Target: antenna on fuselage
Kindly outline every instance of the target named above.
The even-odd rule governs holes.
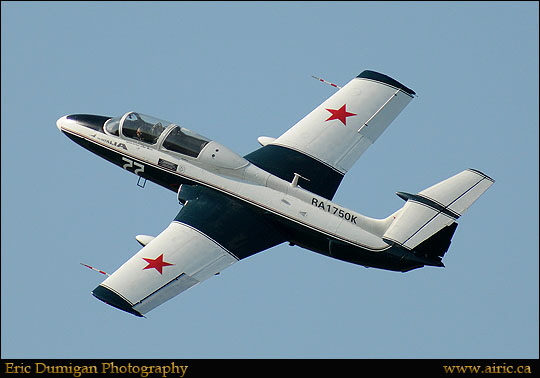
[[[319,78],[315,76],[312,75],[312,77],[319,81],[334,87],[340,89],[341,89],[341,86],[339,86],[333,83],[327,81],[321,78]]]

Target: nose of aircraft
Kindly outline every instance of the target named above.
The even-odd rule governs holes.
[[[112,117],[98,115],[86,114],[72,114],[61,117],[57,120],[56,124],[60,131],[69,127],[70,124],[76,124],[91,128],[92,129],[101,131],[105,122]]]
[[[56,121],[57,128],[61,131],[62,131],[62,128],[66,125],[67,121],[67,116],[64,116],[60,118]]]

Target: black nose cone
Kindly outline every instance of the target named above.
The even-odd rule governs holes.
[[[106,121],[112,117],[88,114],[73,114],[66,116],[67,119],[75,121],[80,124],[84,126],[88,127],[97,131],[103,131],[103,126]]]

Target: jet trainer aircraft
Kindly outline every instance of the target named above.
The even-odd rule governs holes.
[[[224,146],[179,125],[132,111],[117,117],[73,113],[57,120],[57,127],[74,142],[120,167],[177,193],[182,208],[167,228],[155,237],[140,234],[135,238],[144,247],[95,288],[92,294],[103,302],[140,317],[196,284],[209,278],[236,262],[281,243],[287,242],[330,257],[368,267],[404,272],[425,266],[443,267],[442,258],[449,248],[459,218],[471,204],[493,184],[494,180],[477,170],[467,169],[416,194],[397,192],[405,202],[403,207],[384,219],[369,218],[331,201],[345,174],[415,96],[414,91],[387,75],[366,69],[340,89],[278,138],[259,137],[260,148],[243,157]]]

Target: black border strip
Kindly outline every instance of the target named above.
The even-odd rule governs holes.
[[[60,376],[73,377],[76,370],[81,372],[81,377],[110,376],[141,378],[143,369],[148,373],[148,378],[167,377],[201,378],[218,377],[228,373],[236,378],[250,378],[257,376],[253,373],[274,367],[273,371],[286,371],[288,376],[297,376],[317,378],[346,376],[335,372],[341,371],[358,372],[380,372],[387,376],[401,377],[407,372],[413,372],[417,376],[441,377],[462,376],[536,376],[540,365],[538,358],[471,359],[439,358],[373,358],[367,359],[359,358],[315,358],[305,353],[295,353],[308,356],[302,359],[298,358],[236,358],[241,354],[225,350],[222,358],[184,358],[181,353],[177,358],[165,359],[145,359],[91,358],[85,359],[53,358],[49,359],[17,358],[2,359],[3,371],[6,376]],[[91,350],[88,355],[101,354]],[[250,355],[261,356],[256,350]],[[150,367],[154,367],[152,372],[148,371]],[[164,374],[165,368],[170,373]]]

